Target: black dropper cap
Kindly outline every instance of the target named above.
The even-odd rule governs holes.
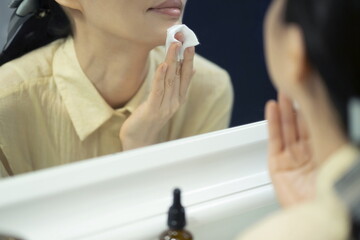
[[[173,191],[173,205],[169,208],[168,217],[168,227],[173,230],[183,230],[186,224],[185,211],[182,205],[181,204],[181,192],[178,188]]]

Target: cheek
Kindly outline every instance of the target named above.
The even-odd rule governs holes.
[[[144,23],[143,11],[140,7],[131,5],[129,4],[126,8],[124,7],[112,10],[112,14],[109,14],[108,18],[109,18],[108,24],[107,24],[110,29],[111,27],[112,32],[117,35],[121,38],[131,39],[135,38],[139,38],[138,34],[143,34],[145,26]]]
[[[265,54],[268,71],[270,75],[270,77],[274,85],[278,85],[276,83],[277,62],[276,55],[276,49],[275,51],[276,46],[275,44],[276,40],[274,38],[274,7],[274,3],[273,2],[268,11],[265,19],[264,28]]]
[[[283,41],[282,39],[284,33],[281,27],[280,11],[279,0],[274,1],[269,9],[265,19],[264,27],[265,47],[265,53],[268,70],[272,82],[276,88],[283,88],[284,72],[284,68],[286,68],[286,61],[284,61],[284,49],[282,45]]]

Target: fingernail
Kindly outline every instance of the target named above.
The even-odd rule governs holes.
[[[180,32],[178,32],[177,34],[176,32],[175,38],[179,41],[183,43],[184,42],[184,38],[185,38],[184,34]]]

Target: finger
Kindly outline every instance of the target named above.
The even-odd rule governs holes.
[[[176,69],[176,64],[178,61],[178,54],[182,45],[181,43],[175,42],[174,43],[173,42],[169,48],[168,52],[166,56],[165,61],[168,65],[170,67],[174,67],[172,68]]]
[[[180,94],[180,90],[181,74],[181,70],[182,66],[181,62],[178,61],[176,65],[176,70],[175,75],[174,86],[172,95],[171,100],[172,104],[177,104],[175,103],[179,102]]]
[[[299,138],[300,140],[305,141],[309,139],[309,132],[304,119],[301,113],[302,112],[298,112],[297,117],[297,122]]]
[[[279,102],[280,112],[282,127],[282,132],[285,146],[290,146],[296,142],[298,138],[298,133],[296,117],[295,111],[293,107],[293,105],[289,98],[283,94],[279,93]]]
[[[161,105],[164,97],[165,87],[165,78],[168,66],[167,63],[162,63],[158,68],[155,74],[155,79],[154,79],[152,88],[150,93],[149,98],[150,105],[159,108]]]
[[[181,76],[180,91],[179,95],[181,104],[185,101],[187,92],[192,78],[194,74],[194,70],[193,67],[194,63],[195,49],[194,47],[190,47],[185,50],[183,64],[182,62]]]
[[[175,39],[176,39],[182,43],[183,44],[185,40],[184,34],[180,32],[179,32],[175,34]]]
[[[176,92],[178,93],[180,85],[179,80],[179,78],[176,78],[176,72],[178,71],[179,65],[178,60],[177,62],[178,57],[178,53],[180,49],[180,43],[175,43],[171,46],[165,61],[168,65],[168,69],[165,78],[165,87],[164,98],[162,104],[162,106],[167,107],[171,104],[172,96],[176,96],[177,99],[179,95],[174,93]]]
[[[174,82],[174,79],[178,65],[178,53],[180,49],[181,44],[179,43],[173,43],[170,47],[167,55],[165,61],[168,65],[168,70],[166,76],[166,84],[170,85],[168,86],[173,86]]]
[[[268,122],[269,145],[269,154],[271,155],[275,155],[279,153],[283,150],[284,145],[282,135],[283,137],[281,125],[281,121],[278,104],[273,100],[272,100],[266,103],[265,117]]]

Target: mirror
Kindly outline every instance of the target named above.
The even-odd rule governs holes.
[[[197,53],[216,63],[228,71],[232,79],[235,95],[231,126],[233,127],[259,121],[264,119],[264,106],[267,100],[276,98],[275,91],[270,82],[267,72],[264,59],[263,42],[263,19],[269,4],[271,0],[261,0],[253,1],[249,0],[241,1],[229,1],[207,0],[205,5],[202,1],[189,0],[187,4],[187,8],[185,12],[184,23],[190,26],[197,34],[200,40],[201,45],[197,47]]]
[[[217,0],[210,0],[206,1],[206,7],[202,1],[189,0],[184,18],[184,23],[194,30],[197,34],[201,44],[197,49],[197,53],[214,62],[228,71],[232,79],[235,95],[235,99],[231,124],[232,127],[263,120],[263,111],[265,103],[268,99],[275,97],[275,92],[268,78],[264,61],[262,31],[262,25],[263,19],[269,0],[249,1],[228,1],[224,3]],[[0,44],[3,45],[4,41],[4,33],[6,33],[6,23],[11,11],[7,7],[10,0],[0,2],[1,33]]]

